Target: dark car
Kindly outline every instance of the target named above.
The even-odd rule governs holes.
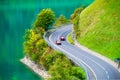
[[[65,39],[64,35],[63,37],[62,35],[60,38],[61,41],[64,41]]]
[[[56,44],[59,45],[61,45],[61,41],[60,40],[56,40]]]

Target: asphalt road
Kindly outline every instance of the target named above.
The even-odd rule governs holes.
[[[87,79],[90,80],[120,80],[120,72],[111,65],[108,63],[102,60],[95,56],[90,54],[86,51],[84,51],[76,46],[74,45],[69,44],[67,41],[67,40],[60,42],[63,44],[59,45],[56,45],[55,42],[57,40],[59,40],[60,36],[68,37],[66,36],[71,32],[72,28],[72,25],[67,25],[63,27],[62,27],[52,31],[51,33],[50,31],[50,34],[47,33],[44,38],[45,38],[45,39],[48,44],[48,45],[57,50],[62,52],[70,59],[77,64],[81,66],[85,69],[87,75]]]

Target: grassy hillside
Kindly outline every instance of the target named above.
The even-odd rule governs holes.
[[[79,26],[78,30],[80,35],[78,36],[77,40],[83,45],[84,45],[93,50],[100,53],[101,54],[107,57],[108,57],[113,60],[114,58],[119,57],[120,57],[120,1],[118,0],[95,0],[90,6],[83,10],[79,18]]]

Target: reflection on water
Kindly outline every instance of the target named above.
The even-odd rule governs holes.
[[[91,4],[90,3],[94,0],[64,0],[64,2],[61,0],[1,0],[0,3],[0,40],[0,76],[0,80],[35,80],[39,80],[40,78],[39,76],[35,74],[29,69],[26,66],[19,62],[20,61],[18,60],[24,56],[22,46],[23,40],[22,36],[23,37],[25,29],[26,29],[30,28],[33,22],[34,21],[37,14],[41,9],[46,8],[53,8],[51,9],[55,11],[56,16],[60,16],[58,15],[63,14],[68,17],[70,16],[70,15],[76,7],[78,7],[84,4],[85,5]]]

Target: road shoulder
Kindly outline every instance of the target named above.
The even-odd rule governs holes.
[[[75,40],[74,43],[74,45],[85,51],[86,51],[91,54],[105,61],[110,64],[117,69],[118,69],[118,67],[117,63],[116,63],[113,61],[103,56],[98,53],[91,50],[84,46],[80,44]],[[120,70],[119,71],[120,73]]]

